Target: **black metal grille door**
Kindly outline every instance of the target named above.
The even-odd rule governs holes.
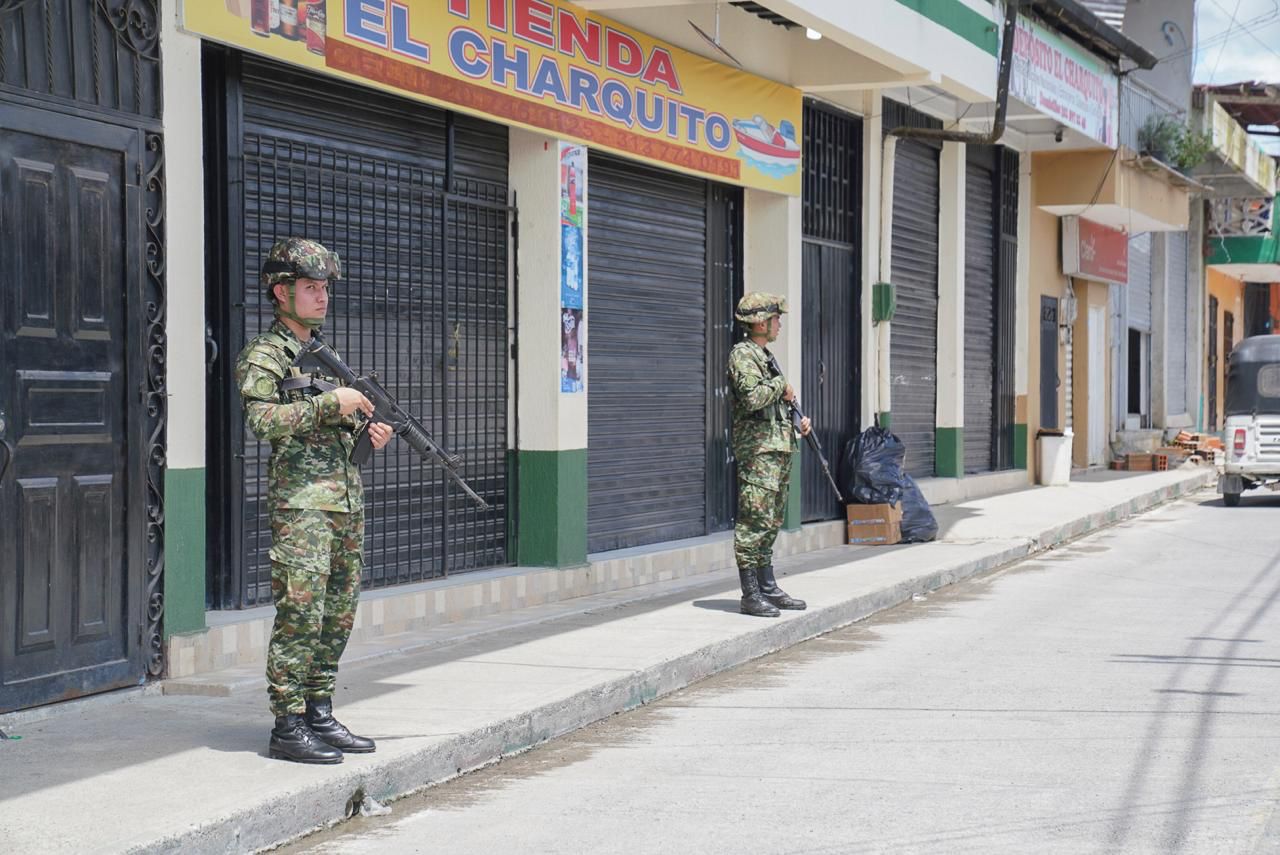
[[[1017,262],[1019,194],[1019,153],[1000,147],[998,156],[997,201],[998,222],[996,228],[999,240],[996,261],[996,321],[997,327],[994,412],[995,432],[995,469],[1009,469],[1014,467],[1015,423],[1016,413],[1015,358],[1017,311]]]
[[[707,181],[708,200],[706,304],[707,308],[706,411],[706,529],[708,533],[733,528],[736,511],[736,473],[731,448],[732,413],[728,396],[727,373],[729,351],[737,339],[738,326],[733,313],[743,291],[742,262],[742,190]]]
[[[589,166],[589,255],[588,550],[597,552],[706,534],[707,305],[707,187],[704,181],[593,154]]]
[[[465,477],[492,508],[478,511],[437,468],[422,461],[406,444],[394,441],[363,469],[367,513],[364,588],[376,588],[507,563],[507,370],[508,240],[511,212],[507,205],[505,129],[274,67],[246,66],[243,78],[242,197],[228,206],[241,217],[244,262],[237,283],[243,296],[242,320],[244,342],[271,324],[271,308],[256,275],[273,241],[292,234],[311,236],[342,255],[345,277],[334,286],[325,335],[357,372],[374,371],[403,406],[421,419],[438,441],[465,459]],[[241,579],[234,605],[247,606],[270,600],[265,467],[270,448],[243,429]]]
[[[905,139],[897,142],[894,181],[892,260],[891,266],[897,306],[891,333],[891,429],[906,445],[905,470],[914,477],[930,477],[935,471],[937,305],[939,215],[939,154],[938,149]]]
[[[860,293],[858,285],[861,213],[861,121],[810,102],[805,104],[802,291],[803,313],[801,401],[815,425],[816,435],[829,461],[838,461],[843,444],[859,431],[859,367]],[[839,518],[844,512],[821,471],[821,464],[805,443],[802,447],[802,521]]]
[[[989,158],[990,153],[970,146],[971,156],[966,168],[964,351],[964,469],[966,473],[984,472],[993,469],[996,314],[995,227],[996,219],[993,171],[985,164],[974,160],[973,155]]]

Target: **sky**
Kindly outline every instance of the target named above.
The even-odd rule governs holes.
[[[1217,84],[1256,80],[1280,83],[1280,0],[1196,0],[1196,46],[1193,76],[1196,83],[1212,83]],[[1256,140],[1274,154],[1280,154],[1280,139],[1254,136]]]

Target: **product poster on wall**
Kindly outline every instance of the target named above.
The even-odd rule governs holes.
[[[583,391],[583,373],[585,357],[580,338],[583,313],[582,309],[562,308],[561,313],[561,392],[575,393]]]
[[[562,141],[559,146],[561,255],[560,259],[561,311],[561,391],[570,393],[583,392],[585,360],[583,325],[585,320],[584,291],[585,273],[584,242],[587,208],[586,176],[587,152],[584,146]]]

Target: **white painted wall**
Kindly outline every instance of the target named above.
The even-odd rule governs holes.
[[[566,450],[587,448],[587,392],[569,394],[560,392],[560,207],[558,139],[512,127],[509,137],[509,183],[519,200],[520,238],[518,258],[520,285],[517,326],[520,445],[523,450]],[[580,344],[587,349],[584,385],[589,386],[591,353],[589,342],[590,321],[589,275],[584,276],[584,328],[580,333]],[[590,173],[588,169],[586,194],[588,218],[590,214]],[[589,249],[584,228],[583,260],[585,265]]]
[[[160,37],[163,62],[163,115],[166,193],[165,200],[167,315],[166,319],[168,412],[168,467],[178,469],[205,467],[206,380],[204,248],[205,244],[202,93],[200,40],[177,30],[177,0],[163,0]]]
[[[940,159],[939,250],[936,426],[954,428],[963,427],[964,404],[965,207],[966,149],[965,143],[945,142]]]
[[[800,391],[802,326],[801,297],[802,269],[802,207],[800,197],[789,197],[753,189],[745,189],[744,197],[744,292],[763,291],[782,295],[787,298],[789,313],[783,317],[783,331],[772,349],[777,356],[784,372],[796,390]]]
[[[851,51],[909,76],[928,74],[938,75],[937,85],[954,95],[970,101],[992,101],[995,95],[998,62],[996,57],[896,0],[770,0],[767,8],[808,27],[813,27]],[[960,0],[976,13],[988,19],[994,28],[1001,19],[997,6],[982,0]]]
[[[880,363],[880,338],[883,331],[887,341],[888,322],[873,326],[872,313],[874,283],[880,282],[881,256],[881,230],[884,224],[881,214],[882,146],[881,94],[877,89],[863,94],[863,158],[862,221],[861,318],[861,425],[865,428],[874,425],[879,408],[879,386],[882,374],[887,374],[888,366]]]
[[[1195,44],[1194,13],[1195,0],[1129,0],[1126,7],[1123,29],[1124,34],[1161,59],[1153,69],[1133,71],[1133,77],[1152,87],[1182,109],[1189,109],[1194,54],[1187,49]],[[1242,7],[1240,18],[1244,19],[1257,13],[1245,14]],[[1215,54],[1222,48],[1218,45],[1210,48]],[[1233,46],[1227,45],[1229,52]]]

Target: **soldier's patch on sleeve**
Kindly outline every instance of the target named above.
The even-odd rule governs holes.
[[[254,380],[252,388],[255,398],[262,399],[268,399],[274,397],[277,388],[270,378],[264,375],[260,375]]]
[[[272,374],[254,365],[244,365],[242,371],[237,371],[238,388],[241,396],[248,400],[256,400],[268,402],[277,402],[279,398],[279,379]]]

